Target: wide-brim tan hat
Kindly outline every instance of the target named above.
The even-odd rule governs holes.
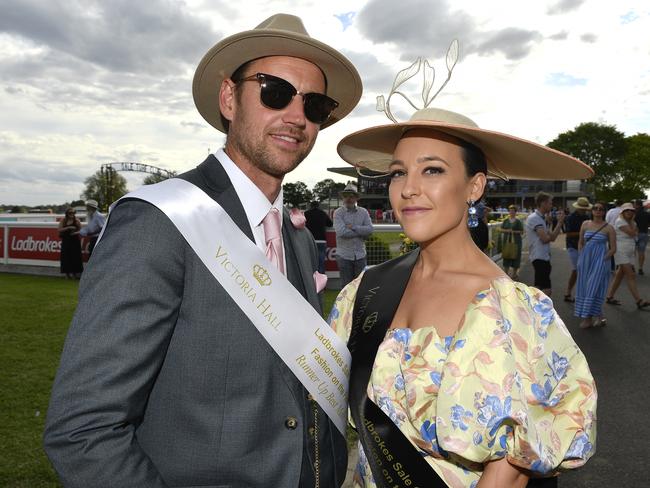
[[[633,204],[629,202],[625,202],[627,203],[622,204],[620,208],[620,212],[622,213],[622,212],[627,210],[636,211],[636,210]]]
[[[457,137],[473,144],[481,149],[486,156],[489,175],[501,178],[552,180],[579,180],[589,178],[594,174],[593,170],[581,161],[566,154],[536,143],[505,134],[479,128],[477,124],[470,119],[458,113],[436,108],[427,108],[416,112],[408,122],[378,126],[358,131],[343,138],[337,148],[339,155],[350,164],[379,173],[387,173],[397,143],[408,130],[418,128],[430,128]]]
[[[196,107],[206,121],[221,132],[226,132],[222,122],[219,106],[219,93],[222,81],[232,75],[235,70],[245,63],[259,58],[277,55],[295,57],[307,60],[320,68],[326,77],[327,85],[327,95],[340,103],[327,121],[321,125],[321,129],[330,126],[343,118],[357,105],[362,93],[362,82],[356,69],[346,57],[331,47],[309,36],[300,18],[286,14],[277,14],[268,18],[252,30],[237,33],[222,40],[210,49],[198,65],[193,82],[193,95]]]
[[[347,195],[352,195],[358,197],[360,195],[356,186],[352,183],[348,183],[344,189],[339,192],[339,196],[343,197]]]
[[[96,200],[92,199],[89,199],[85,201],[85,206],[95,208],[93,209],[98,209],[98,203]]]
[[[586,197],[579,197],[576,202],[573,203],[572,206],[577,209],[584,210],[588,210],[592,208],[592,205]]]

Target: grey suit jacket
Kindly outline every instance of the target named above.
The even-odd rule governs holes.
[[[68,333],[51,397],[44,437],[45,450],[65,487],[299,487],[313,467],[306,468],[310,403],[306,401],[306,391],[207,269],[168,219],[156,207],[139,200],[126,200],[117,206],[82,278],[78,306]],[[285,213],[283,232],[288,278],[318,311],[320,307],[312,276],[317,267],[317,251],[309,231],[294,229]],[[200,187],[218,202],[252,241],[253,236],[241,204],[223,168],[212,155],[197,168],[180,176]],[[345,476],[347,454],[343,437],[332,426],[319,444],[330,472],[327,486],[340,486]],[[296,427],[288,418],[298,419]]]

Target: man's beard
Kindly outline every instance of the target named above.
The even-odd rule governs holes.
[[[314,144],[315,140],[301,151],[284,157],[280,154],[275,154],[265,145],[259,140],[255,141],[248,137],[245,130],[240,131],[236,129],[230,131],[228,135],[228,143],[256,167],[265,173],[277,178],[282,178],[294,169],[308,156]]]

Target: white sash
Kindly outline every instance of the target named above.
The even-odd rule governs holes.
[[[154,205],[166,214],[208,269],[251,321],[266,340],[323,409],[345,437],[346,432],[348,380],[351,357],[346,345],[276,267],[270,263],[264,254],[237,226],[221,206],[196,186],[182,179],[174,178],[157,184],[144,186],[122,197],[141,199]]]

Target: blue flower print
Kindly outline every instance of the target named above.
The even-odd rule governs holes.
[[[551,369],[554,379],[558,382],[562,380],[566,375],[569,366],[569,362],[567,358],[560,356],[554,351],[553,351],[551,359],[549,361],[549,366]]]
[[[426,420],[421,427],[420,432],[423,440],[431,444],[432,450],[437,453],[443,456],[448,456],[448,453],[443,449],[439,447],[437,439],[437,435],[436,426],[435,422],[433,422]]]
[[[400,373],[395,376],[394,385],[396,389],[396,390],[401,391],[405,389],[405,381],[403,375]]]
[[[531,390],[533,394],[538,401],[541,405],[546,406],[552,407],[556,405],[559,401],[559,397],[550,398],[553,388],[551,384],[550,379],[547,379],[543,387],[536,383],[531,385]]]
[[[552,386],[549,379],[547,379],[543,387],[536,383],[532,384],[531,389],[533,394],[537,400],[541,403],[546,402],[548,398],[552,392]]]
[[[501,329],[503,333],[509,333],[512,327],[512,325],[510,321],[506,318],[504,317],[503,321],[501,325]]]
[[[457,404],[451,407],[451,422],[454,429],[459,428],[464,431],[468,430],[468,425],[464,421],[474,416],[469,410],[466,410],[460,405]]]
[[[541,320],[540,322],[543,327],[538,330],[538,335],[543,338],[546,338],[547,334],[546,330],[549,324],[553,323],[554,317],[554,312],[552,302],[549,298],[544,298],[534,305],[533,310],[537,315],[541,316]]]
[[[593,444],[590,442],[588,437],[583,433],[574,438],[565,456],[565,459],[588,459],[589,456],[593,449]]]
[[[552,467],[548,461],[540,460],[535,460],[531,465],[530,470],[533,472],[541,474],[546,474],[552,470]]]
[[[510,415],[511,409],[512,399],[509,395],[504,399],[503,404],[498,396],[492,395],[487,395],[480,409],[477,418],[478,423],[485,426],[490,429],[489,434],[490,436],[494,436],[502,421],[504,419]],[[490,443],[494,443],[493,439]]]
[[[473,437],[473,442],[475,445],[479,445],[481,444],[483,440],[483,436],[477,431],[475,431]]]
[[[454,342],[453,348],[454,346],[454,349],[459,349],[463,347],[465,345],[466,341],[465,339],[461,339]]]
[[[435,371],[430,373],[431,382],[439,387],[440,387],[441,383],[441,373],[439,372],[435,372]]]
[[[393,336],[394,340],[402,343],[406,346],[408,346],[412,333],[411,329],[405,328],[401,328],[399,329],[395,329]]]
[[[471,483],[469,488],[476,488],[477,484],[478,484],[478,480],[476,480]]]
[[[339,311],[335,303],[330,312],[327,322],[331,325],[332,321],[338,319],[339,315]]]
[[[449,353],[451,346],[452,342],[454,338],[453,336],[446,336],[442,339],[444,340],[444,344],[437,342],[435,344],[436,348],[441,352],[447,354]]]
[[[377,404],[386,415],[392,420],[395,425],[399,427],[400,423],[397,413],[392,402],[388,396],[382,396],[378,398]]]

